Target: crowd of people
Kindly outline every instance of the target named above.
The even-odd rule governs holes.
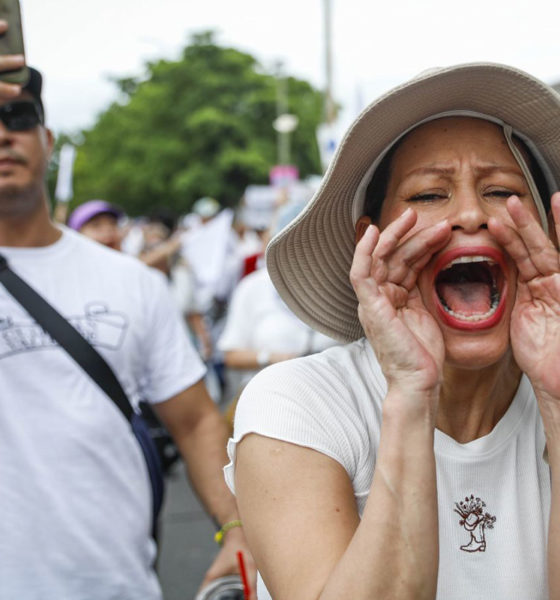
[[[156,571],[161,474],[151,425],[163,431],[184,463],[192,486],[216,527],[217,553],[200,586],[242,571],[245,600],[371,599],[430,600],[560,598],[560,438],[560,383],[556,364],[560,346],[560,94],[534,77],[510,66],[480,63],[431,70],[377,98],[352,125],[320,187],[283,188],[265,219],[254,220],[242,202],[237,213],[210,196],[199,198],[184,216],[159,208],[139,219],[106,199],[92,199],[75,206],[64,224],[53,220],[45,178],[54,143],[42,102],[42,75],[31,67],[27,84],[0,83],[0,556],[0,599],[161,600],[162,594]],[[0,73],[23,65],[22,56],[1,56]]]
[[[129,218],[121,208],[104,200],[94,199],[80,204],[71,211],[66,223],[68,227],[103,245],[136,257],[142,262],[164,273],[173,299],[188,328],[191,340],[207,368],[206,383],[213,399],[222,411],[227,411],[251,376],[269,364],[323,350],[337,342],[307,326],[290,311],[275,290],[264,266],[264,253],[268,240],[290,222],[305,206],[313,191],[310,184],[298,184],[296,193],[285,188],[279,188],[267,211],[256,220],[242,200],[236,214],[222,207],[216,199],[204,196],[193,203],[192,212],[179,216],[159,208],[146,217]],[[217,256],[217,268],[212,267],[209,257],[212,253]]]

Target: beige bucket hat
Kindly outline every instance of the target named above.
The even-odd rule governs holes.
[[[316,194],[299,216],[273,238],[267,249],[266,262],[271,279],[284,301],[297,316],[313,328],[342,342],[349,342],[364,336],[357,314],[357,299],[348,279],[354,250],[355,223],[362,213],[366,187],[382,157],[399,138],[421,123],[448,115],[476,116],[501,124],[510,143],[512,133],[523,140],[541,166],[551,192],[558,190],[560,179],[560,95],[551,87],[523,71],[504,65],[488,63],[473,63],[432,70],[386,93],[367,107],[348,130]],[[543,219],[544,208],[538,199],[539,211]]]

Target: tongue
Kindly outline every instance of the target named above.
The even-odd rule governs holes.
[[[464,282],[462,283],[443,283],[438,286],[438,291],[448,308],[458,314],[469,316],[486,313],[491,309],[490,292],[490,288],[488,284],[479,282]]]

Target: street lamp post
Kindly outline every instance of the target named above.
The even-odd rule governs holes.
[[[290,135],[297,127],[298,123],[298,119],[295,115],[288,113],[288,106],[287,81],[283,74],[282,63],[278,62],[276,66],[277,80],[277,116],[273,124],[273,126],[277,133],[277,159],[279,165],[289,165],[291,160],[291,143]]]
[[[325,117],[325,122],[329,124],[333,123],[335,119],[335,109],[332,92],[332,28],[331,23],[332,9],[331,0],[324,0],[324,22],[325,44]]]
[[[273,125],[278,134],[278,164],[283,165],[289,165],[291,160],[291,152],[290,135],[297,127],[298,123],[298,119],[296,115],[287,113],[283,113],[276,118]]]

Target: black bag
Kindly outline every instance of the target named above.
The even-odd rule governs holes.
[[[164,476],[168,474],[171,468],[180,458],[180,453],[172,437],[155,412],[151,404],[145,401],[140,401],[139,406],[142,417],[146,424],[149,434],[153,441],[157,450],[161,466]]]
[[[158,450],[151,436],[149,427],[141,415],[134,411],[126,394],[111,368],[100,354],[95,349],[73,326],[30,286],[10,269],[4,256],[0,255],[0,281],[6,289],[50,336],[65,350],[117,406],[128,421],[143,453],[149,474],[152,492],[153,517],[152,522],[152,535],[156,538],[158,516],[163,502],[164,492],[164,480]]]
[[[159,453],[151,434],[148,424],[142,416],[133,412],[131,419],[131,426],[135,436],[141,447],[148,469],[152,492],[153,512],[152,530],[155,538],[157,529],[157,520],[162,506],[164,495],[164,481],[162,468]]]

